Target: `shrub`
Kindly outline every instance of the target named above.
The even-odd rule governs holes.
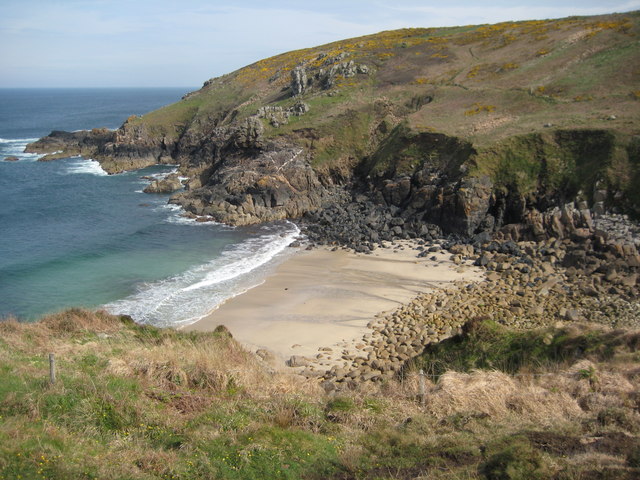
[[[640,468],[640,443],[637,443],[631,450],[627,455],[626,461],[629,466],[633,468]]]
[[[492,105],[484,105],[479,103],[475,103],[469,110],[465,111],[465,116],[470,116],[479,114],[483,112],[490,113],[494,111],[495,111],[496,107]]]
[[[507,445],[501,448],[480,465],[479,469],[479,473],[489,480],[525,480],[544,479],[549,478],[549,472],[539,451],[535,450],[529,442],[523,437],[509,438]]]

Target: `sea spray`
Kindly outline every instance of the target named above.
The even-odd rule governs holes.
[[[67,170],[68,173],[77,174],[88,174],[93,175],[104,176],[108,175],[106,171],[102,169],[101,165],[98,161],[91,159],[85,159],[81,157],[74,157],[73,161],[69,162]]]

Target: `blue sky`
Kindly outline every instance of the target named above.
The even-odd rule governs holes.
[[[430,27],[490,23],[511,20],[537,19],[640,10],[640,0],[542,0],[476,1],[352,0],[276,1],[180,0],[0,0],[0,87],[165,86],[196,87],[209,78],[229,72],[260,59],[290,50],[314,46],[337,40],[403,27]]]

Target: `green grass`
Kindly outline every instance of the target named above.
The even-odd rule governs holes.
[[[427,348],[424,354],[415,361],[415,368],[423,369],[427,374],[439,376],[450,370],[468,372],[478,369],[497,370],[510,374],[515,374],[522,371],[529,372],[553,370],[585,357],[594,357],[605,361],[614,355],[615,347],[619,345],[616,337],[598,330],[588,332],[576,336],[575,332],[563,329],[548,329],[525,331],[512,330],[490,320],[479,320],[467,326],[470,330],[467,335],[453,338]]]
[[[600,181],[614,189],[628,190],[632,199],[636,186],[631,181],[632,170],[630,159],[633,155],[632,150],[624,149],[629,140],[608,130],[578,129],[545,132],[513,137],[506,140],[497,145],[481,150],[476,157],[472,171],[472,175],[489,175],[497,189],[523,195],[536,194],[562,199],[573,199],[581,191],[586,199],[590,202],[596,183]]]
[[[598,93],[610,96],[614,93],[620,93],[617,83],[626,83],[626,79],[635,76],[631,72],[635,63],[637,63],[639,46],[637,40],[635,42],[612,46],[599,51],[572,67],[571,74],[558,81],[553,83],[554,86],[562,88],[565,96],[572,97],[579,94]],[[616,77],[625,78],[625,82],[616,82],[612,80]]]
[[[540,413],[526,409],[504,416],[489,415],[464,406],[452,411],[438,411],[437,383],[426,408],[421,408],[403,382],[395,380],[365,392],[349,392],[327,397],[319,388],[266,372],[225,333],[181,332],[134,325],[129,319],[74,310],[28,325],[0,322],[0,479],[250,479],[273,478],[291,479],[450,478],[531,478],[555,474],[563,467],[567,473],[563,478],[579,480],[586,467],[571,465],[566,458],[544,449],[555,438],[580,446],[579,437],[597,432],[640,432],[636,413],[623,405],[591,406],[580,424],[567,419],[557,423],[551,433],[538,427]],[[623,332],[577,331],[569,329],[515,332],[487,321],[476,324],[467,335],[430,348],[418,366],[437,374],[449,370],[465,371],[482,368],[508,371],[554,371],[582,357],[596,362],[573,380],[598,388],[607,362],[631,362],[639,343],[636,336]],[[627,442],[614,447],[625,476],[638,463],[635,444]],[[58,381],[53,385],[48,384],[46,353],[55,350],[58,363]],[[559,395],[555,386],[539,384],[548,396]],[[553,433],[551,440],[542,443],[535,438]],[[623,394],[613,391],[614,398],[625,398]]]
[[[471,145],[458,139],[449,137],[436,133],[415,131],[403,123],[394,128],[390,135],[382,142],[376,151],[359,165],[360,175],[384,176],[386,178],[411,174],[415,171],[424,167],[439,171],[454,177],[459,175],[459,168],[471,155]]]

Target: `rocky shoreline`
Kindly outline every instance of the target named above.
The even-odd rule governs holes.
[[[472,265],[485,269],[485,281],[473,284],[460,283],[453,287],[422,294],[392,313],[374,318],[369,325],[370,331],[360,341],[339,350],[323,347],[314,358],[292,358],[288,363],[306,377],[320,378],[327,392],[390,379],[428,345],[461,333],[467,322],[488,317],[511,328],[524,329],[555,325],[559,322],[590,322],[612,327],[640,327],[640,254],[640,226],[625,215],[615,214],[591,215],[591,210],[576,208],[572,203],[544,215],[553,220],[541,239],[513,241],[512,234],[530,229],[531,225],[508,225],[492,237],[485,235],[466,237],[451,235],[444,237],[437,226],[425,225],[419,226],[403,220],[401,211],[377,205],[362,196],[350,196],[344,192],[325,210],[304,216],[302,227],[311,245],[332,245],[367,254],[382,246],[414,249],[416,257],[430,257],[436,252],[448,251],[453,262],[462,270]],[[409,245],[398,241],[411,238]]]
[[[193,218],[241,225],[295,217],[311,248],[322,245],[368,254],[390,244],[400,248],[414,248],[416,257],[431,258],[435,252],[448,251],[453,262],[461,268],[472,265],[486,269],[486,281],[423,294],[391,314],[376,318],[370,323],[371,333],[339,352],[325,348],[313,358],[292,358],[288,364],[308,377],[322,378],[327,391],[391,378],[428,345],[458,334],[468,321],[486,316],[512,328],[533,328],[561,322],[594,322],[615,327],[640,325],[638,276],[640,269],[640,227],[625,215],[605,212],[606,200],[614,194],[600,188],[593,191],[591,209],[582,194],[572,202],[536,201],[513,192],[502,197],[480,179],[436,178],[426,175],[428,165],[412,176],[368,180],[353,178],[342,183],[321,182],[299,149],[274,143],[262,145],[256,157],[264,160],[247,162],[241,155],[232,155],[211,175],[207,189],[198,188],[197,176],[191,175],[184,192],[176,193],[170,202],[180,204]],[[176,173],[148,185],[146,193],[168,193],[180,190],[184,184]],[[80,154],[86,146],[81,135],[54,132],[46,142],[74,143]],[[261,136],[249,128],[238,130],[254,148]],[[94,130],[89,135],[102,141],[111,133]],[[411,240],[414,247],[399,247],[396,242]]]

